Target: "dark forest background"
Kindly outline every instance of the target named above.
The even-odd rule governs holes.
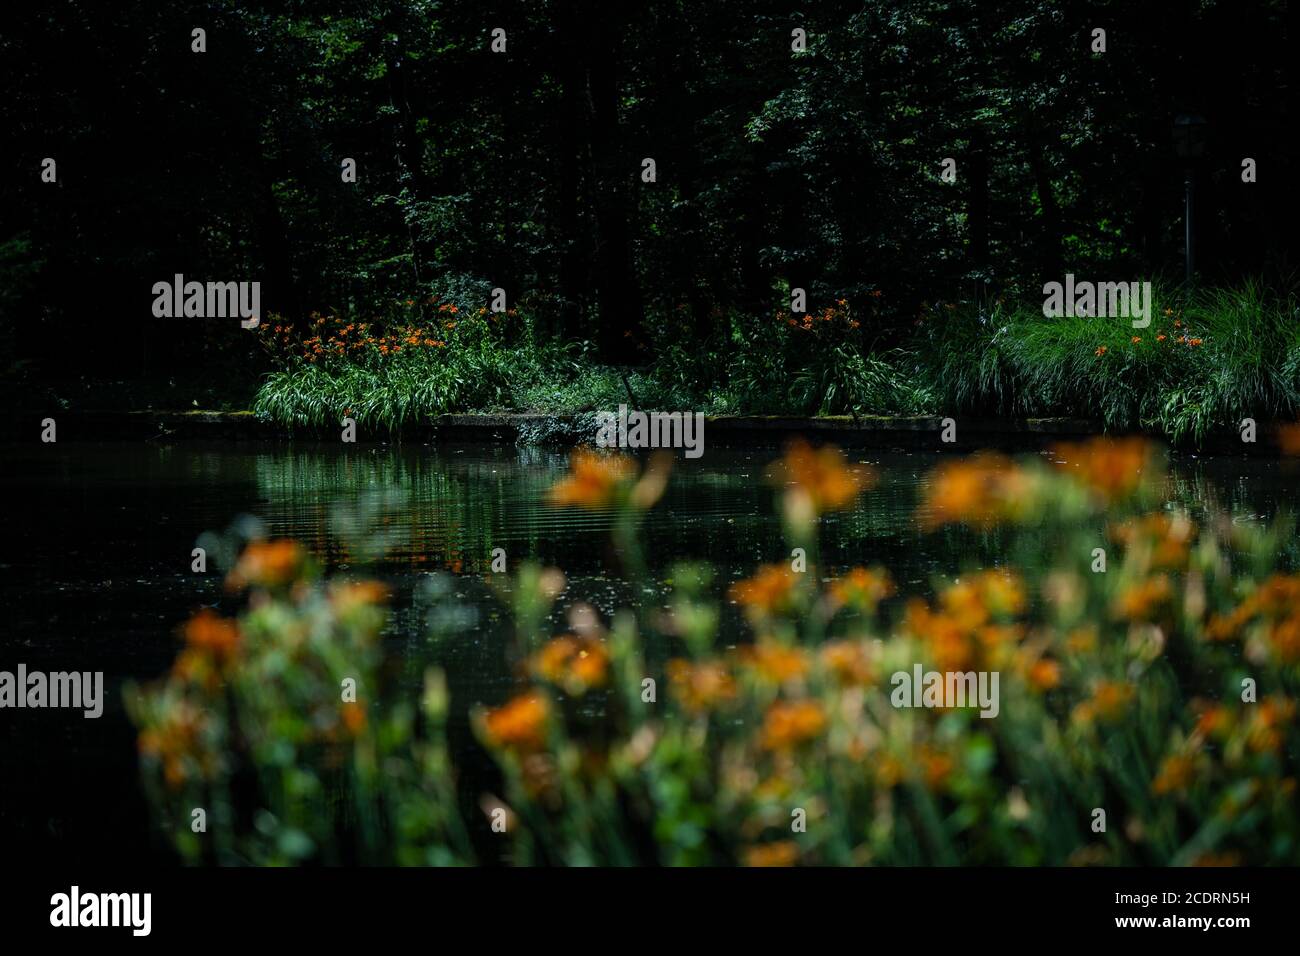
[[[434,295],[483,301],[499,285],[554,339],[592,342],[604,362],[644,363],[669,325],[715,348],[727,309],[766,315],[789,305],[788,288],[807,288],[810,308],[843,297],[854,305],[878,293],[871,336],[886,344],[906,328],[920,301],[1027,293],[1066,273],[1112,279],[1181,274],[1183,166],[1172,150],[1171,121],[1180,112],[1207,118],[1207,151],[1198,164],[1198,263],[1206,282],[1258,275],[1289,282],[1296,218],[1295,91],[1288,5],[1268,0],[1061,3],[1000,0],[609,2],[605,0],[127,3],[62,1],[9,8],[0,29],[0,136],[6,171],[0,183],[0,358],[7,373],[47,381],[110,374],[119,378],[207,374],[248,360],[238,324],[154,320],[150,286],[179,272],[194,280],[262,280],[264,309],[297,319],[314,309],[366,315],[383,302]],[[41,160],[57,159],[58,184],[40,182]],[[340,181],[343,158],[357,159],[358,184]],[[1258,161],[1258,183],[1242,184],[1242,158]],[[807,30],[808,52],[791,53],[792,29]],[[191,52],[192,28],[207,30],[207,53]],[[939,180],[943,158],[957,160],[957,183]],[[506,29],[507,52],[490,51],[492,28]],[[1091,52],[1093,28],[1106,30],[1107,52]],[[641,182],[643,158],[656,160],[657,182]]]

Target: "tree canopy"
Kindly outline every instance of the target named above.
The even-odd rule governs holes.
[[[1282,0],[1176,0],[1168,3],[905,0],[796,4],[767,0],[613,3],[602,0],[541,0],[528,4],[419,0],[127,3],[65,1],[11,10],[0,40],[5,92],[0,122],[7,160],[0,245],[6,337],[17,356],[46,359],[66,341],[59,328],[117,330],[97,353],[66,361],[139,363],[176,358],[147,319],[150,283],[174,275],[263,281],[265,304],[292,320],[318,308],[363,314],[385,301],[434,295],[485,299],[495,286],[532,310],[551,336],[594,343],[606,361],[633,364],[653,354],[657,333],[672,324],[708,341],[726,309],[764,315],[789,306],[789,288],[806,288],[810,304],[883,297],[872,334],[895,336],[921,301],[1035,290],[1065,271],[1127,279],[1181,269],[1183,162],[1173,152],[1170,121],[1183,112],[1207,118],[1208,148],[1197,164],[1198,264],[1213,277],[1285,272],[1292,257],[1294,156],[1287,148],[1296,90],[1287,71],[1288,13]],[[185,332],[179,348],[221,348],[236,330]],[[43,158],[57,160],[57,182],[41,181]],[[1244,159],[1256,160],[1257,182],[1242,182]],[[343,160],[356,160],[356,183],[342,181]]]

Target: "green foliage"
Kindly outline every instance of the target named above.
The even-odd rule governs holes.
[[[1110,4],[1108,55],[1084,52],[1095,18],[1086,5],[914,0],[792,8],[732,0],[689,11],[672,4],[594,4],[538,0],[508,17],[509,53],[492,54],[476,4],[404,0],[369,6],[288,3],[264,10],[222,0],[174,5],[163,17],[145,9],[18,10],[0,42],[14,93],[0,107],[6,155],[25,155],[30,142],[60,142],[58,183],[18,175],[0,185],[11,222],[0,235],[5,306],[21,293],[23,326],[11,345],[50,378],[168,377],[206,367],[236,393],[246,340],[235,326],[128,323],[123,334],[96,337],[96,349],[66,349],[69,323],[98,334],[105,302],[137,302],[147,277],[206,276],[262,281],[263,307],[299,322],[314,309],[362,317],[378,302],[441,293],[479,305],[494,286],[538,320],[536,345],[570,349],[583,368],[654,363],[641,403],[689,403],[706,411],[887,412],[932,404],[902,347],[920,301],[1020,293],[1061,274],[1152,274],[1180,261],[1181,171],[1170,155],[1168,120],[1191,103],[1216,124],[1198,175],[1214,187],[1197,225],[1202,267],[1226,278],[1281,274],[1293,244],[1286,157],[1284,4],[1210,1],[1169,9]],[[569,408],[607,402],[623,383],[603,371],[574,384],[561,357],[552,372],[503,384],[495,370],[531,372],[533,363],[495,353],[433,367],[422,395],[402,396],[388,374],[275,378],[261,405],[285,422],[321,419],[295,393],[347,406],[374,392],[372,413],[390,424],[443,410],[503,405]],[[735,320],[784,307],[793,286],[820,302],[844,299],[862,321],[861,341],[788,357],[760,354],[791,344],[772,329]],[[1133,408],[1151,370],[1134,367],[1108,402],[1109,421],[1166,420],[1180,433],[1201,430],[1232,399],[1271,397],[1219,381],[1171,381],[1170,412]],[[184,41],[199,11],[212,16],[210,49],[196,59]],[[1250,185],[1234,182],[1243,141],[1269,173]],[[139,143],[207,144],[213,126],[223,129],[223,149],[143,150]],[[98,62],[104,48],[120,51],[90,84],[63,65]],[[20,236],[35,275],[13,272],[13,239]],[[643,184],[635,174],[645,154],[657,159],[658,181]],[[807,30],[807,51],[791,51],[792,24]],[[341,180],[343,158],[357,162],[356,182]],[[957,162],[955,183],[939,178],[946,158]],[[1190,86],[1182,65],[1201,63]],[[870,311],[882,291],[890,307]]]
[[[1246,416],[1261,422],[1293,418],[1300,410],[1300,310],[1295,296],[1250,280],[1235,286],[1183,289],[1155,283],[1151,325],[1137,330],[1125,318],[1043,317],[1041,302],[996,302],[985,315],[967,304],[947,303],[923,307],[918,332],[902,345],[882,350],[866,340],[846,303],[796,317],[783,312],[770,319],[730,314],[726,339],[693,344],[690,328],[669,329],[652,366],[629,370],[601,365],[592,347],[539,346],[535,320],[524,313],[508,318],[503,329],[478,315],[457,324],[442,346],[384,355],[372,347],[312,362],[298,356],[263,384],[255,410],[289,427],[333,425],[345,408],[369,424],[392,430],[442,413],[507,410],[571,416],[629,405],[641,409],[696,410],[711,414],[832,415],[896,415],[958,412],[993,416],[1086,418],[1113,430],[1150,430],[1176,442],[1201,443],[1211,431],[1232,433]],[[579,417],[565,424],[542,420],[525,428],[525,442],[590,434],[593,418]]]
[[[361,425],[396,431],[408,424],[445,413],[506,407],[517,389],[536,382],[554,366],[560,352],[537,348],[529,322],[515,322],[514,310],[502,317],[447,304],[426,316],[409,309],[410,315],[371,322],[344,322],[338,318],[314,317],[307,330],[316,333],[308,338],[284,325],[263,325],[268,346],[281,354],[286,367],[269,375],[256,396],[255,413],[291,427],[334,427],[346,411]]]
[[[1040,303],[996,306],[984,317],[969,308],[942,311],[924,323],[924,345],[920,353],[928,366],[928,375],[946,408],[984,414],[1026,416],[1062,415],[1099,420],[1110,430],[1151,429],[1176,441],[1201,441],[1211,429],[1233,432],[1246,416],[1262,421],[1292,418],[1300,408],[1300,338],[1295,295],[1270,290],[1258,282],[1249,281],[1234,287],[1194,288],[1189,293],[1161,283],[1154,286],[1152,324],[1146,329],[1134,329],[1126,318],[1043,317]]]
[[[317,335],[306,338],[284,325],[265,325],[264,338],[285,367],[269,375],[257,395],[254,410],[264,417],[292,428],[333,426],[345,409],[360,423],[391,431],[447,413],[512,410],[565,416],[616,408],[622,403],[638,409],[699,410],[712,414],[876,414],[917,412],[932,403],[929,389],[915,380],[909,356],[900,350],[872,356],[842,307],[833,307],[792,326],[788,314],[772,320],[747,322],[733,315],[731,341],[715,349],[693,345],[687,331],[664,343],[655,364],[645,369],[623,369],[600,365],[590,347],[539,346],[532,317],[512,311],[501,323],[458,306],[456,322],[443,321],[450,314],[439,310],[429,332],[410,310],[374,323],[315,318],[309,326]],[[525,440],[538,440],[574,431],[574,427],[541,423],[526,430]],[[432,334],[446,337],[427,345]]]

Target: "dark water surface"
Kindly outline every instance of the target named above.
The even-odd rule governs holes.
[[[166,671],[177,650],[176,627],[201,604],[234,613],[215,567],[204,576],[190,572],[191,552],[202,532],[224,530],[243,514],[259,518],[270,535],[299,538],[332,568],[385,579],[395,589],[389,648],[413,676],[432,661],[446,665],[459,712],[477,701],[495,705],[507,693],[509,678],[501,651],[506,619],[480,582],[494,547],[505,548],[512,571],[527,556],[562,568],[570,583],[558,606],[585,599],[606,614],[627,602],[656,601],[659,593],[630,594],[617,576],[609,539],[610,515],[547,507],[543,495],[567,465],[564,451],[494,445],[390,446],[188,442],[0,446],[4,516],[0,544],[0,669],[104,671],[106,708],[98,721],[60,710],[0,710],[0,844],[20,859],[37,852],[44,861],[148,862],[170,859],[149,818],[138,784],[135,738],[121,705],[122,682],[151,680]],[[761,562],[788,559],[763,473],[778,449],[711,449],[698,461],[680,461],[668,492],[647,521],[645,549],[658,582],[679,559],[706,559],[716,568],[718,594]],[[884,564],[906,592],[927,592],[934,578],[997,563],[1003,551],[998,535],[956,531],[924,535],[914,522],[918,489],[939,454],[857,451],[849,458],[877,465],[883,478],[851,511],[824,519],[822,574],[859,564]],[[1295,507],[1296,475],[1272,460],[1187,458],[1174,462],[1171,497],[1194,503],[1215,499],[1249,522]],[[455,573],[457,590],[483,610],[470,633],[437,648],[428,639],[420,584],[435,570]],[[723,635],[734,640],[740,628],[732,608]]]

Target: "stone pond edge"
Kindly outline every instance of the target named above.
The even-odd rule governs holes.
[[[957,442],[945,444],[939,438],[944,416],[746,416],[706,416],[705,443],[738,446],[777,443],[792,435],[802,434],[843,444],[945,450],[979,447],[1033,447],[1059,440],[1075,440],[1104,432],[1099,422],[1069,417],[1009,419],[956,416]],[[71,410],[10,416],[0,435],[11,441],[39,440],[43,418],[56,419],[59,441],[140,440],[269,440],[291,438],[338,440],[336,429],[303,428],[293,429],[260,418],[250,411],[177,410]],[[575,444],[591,413],[562,415],[542,413],[483,413],[479,414],[448,414],[409,424],[396,434],[384,430],[369,437],[358,427],[359,443],[403,441],[432,442],[484,441],[519,442],[521,435],[533,443]],[[1237,432],[1210,435],[1197,446],[1185,443],[1188,449],[1223,454],[1277,455],[1276,424],[1260,422],[1255,444],[1245,443]],[[1165,442],[1163,435],[1151,434],[1152,438]]]

